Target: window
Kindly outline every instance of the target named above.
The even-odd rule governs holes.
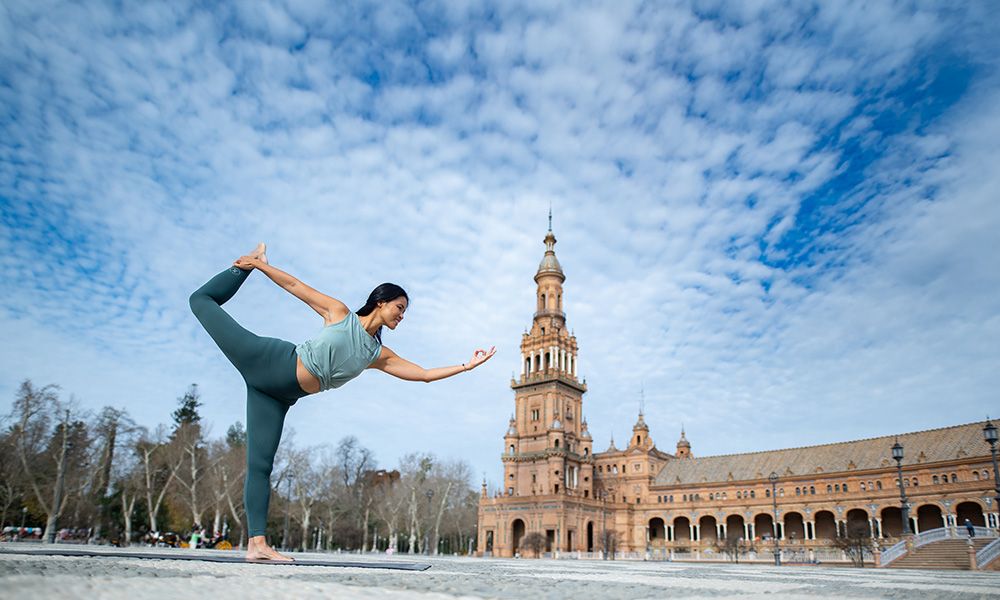
[[[536,474],[533,473],[532,476],[532,483],[536,483]]]
[[[589,456],[589,448],[585,448],[584,451],[584,455],[585,457]]]
[[[641,471],[641,464],[636,463],[635,465],[634,463],[634,471],[639,472],[637,471]]]
[[[710,501],[714,500],[714,496],[711,492],[709,495],[709,499]]]
[[[848,492],[848,484],[845,482],[842,486],[842,491],[844,492]]]
[[[779,495],[780,497],[784,497],[784,492],[783,488],[779,488]]]
[[[795,495],[797,496],[801,495],[801,491],[799,487],[796,487],[795,490]]]
[[[557,439],[555,441],[555,448],[559,448],[560,446],[560,441],[561,440]]]
[[[912,485],[913,487],[917,487],[918,485],[918,478],[914,477],[912,480]]]
[[[770,497],[770,489],[765,489],[765,497]]]
[[[957,474],[953,473],[951,475],[951,483],[957,483],[958,481],[958,479]]]
[[[641,435],[637,435],[636,442],[637,445],[640,445],[641,443]]]
[[[839,493],[840,491],[840,486],[839,484],[835,484],[834,487],[834,491]]]
[[[558,494],[559,492],[559,484],[555,484],[554,487],[554,492]]]
[[[661,496],[657,496],[657,501],[658,503],[662,503],[662,498]]]
[[[540,409],[531,409],[531,420],[536,421],[540,420]]]
[[[833,490],[832,485],[828,484],[827,487],[827,494],[832,493]]]
[[[613,473],[616,474],[618,473],[618,469],[617,466],[613,466],[612,469]]]
[[[810,486],[810,495],[815,495],[816,491],[814,486]]]
[[[513,495],[514,491],[514,488],[512,487],[508,487],[507,491],[507,495]]]
[[[980,475],[978,471],[973,471],[973,477],[975,481],[979,481],[980,479]]]
[[[514,445],[510,445],[509,449],[509,453],[512,454],[515,452],[515,447]]]
[[[515,478],[514,472],[509,474],[509,479],[512,480]]]
[[[603,473],[603,466],[601,465],[599,465],[598,468],[599,473]]]
[[[674,499],[672,495],[670,495],[669,498],[669,502],[672,503],[674,502]]]
[[[683,496],[683,501],[686,502],[687,502],[687,496],[685,493]]]
[[[883,489],[882,488],[882,482],[880,481],[876,481],[876,488],[879,490]]]
[[[723,491],[722,496],[724,500],[727,499],[727,494],[728,493],[724,492]]]
[[[866,491],[866,486],[865,482],[860,482],[860,491]]]
[[[932,483],[935,484],[939,484],[939,479],[938,475],[933,475],[932,479]]]
[[[584,489],[584,497],[587,498],[589,497],[589,490]]]
[[[755,491],[753,490],[750,491],[750,496],[751,498],[755,498]]]

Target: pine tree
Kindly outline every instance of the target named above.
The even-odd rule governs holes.
[[[171,414],[178,429],[185,424],[196,424],[200,422],[201,418],[197,408],[201,406],[200,397],[197,384],[191,384],[187,392],[178,400],[180,407]]]

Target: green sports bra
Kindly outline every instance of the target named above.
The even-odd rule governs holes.
[[[356,377],[379,357],[381,350],[381,344],[363,328],[356,313],[351,312],[339,322],[325,326],[316,337],[297,346],[296,351],[306,369],[320,380],[320,391],[337,388]]]

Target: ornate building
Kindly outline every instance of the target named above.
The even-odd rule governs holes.
[[[775,533],[786,549],[817,549],[831,546],[834,539],[860,527],[875,538],[894,538],[902,533],[899,475],[890,450],[897,439],[903,447],[902,482],[909,501],[911,530],[915,532],[970,521],[979,526],[1000,527],[989,447],[983,440],[981,423],[809,447],[696,458],[683,430],[673,454],[657,449],[641,411],[626,445],[595,453],[583,411],[583,397],[588,389],[577,373],[578,342],[567,328],[562,286],[566,279],[556,255],[550,217],[544,255],[535,276],[537,303],[531,327],[521,338],[521,375],[511,381],[515,406],[504,437],[503,490],[490,497],[483,482],[478,519],[479,553],[496,556],[514,556],[526,533],[542,533],[549,552],[599,552],[605,539],[614,539],[618,551],[664,555],[668,552],[712,554],[729,538],[755,545]],[[771,473],[777,476],[772,497]]]

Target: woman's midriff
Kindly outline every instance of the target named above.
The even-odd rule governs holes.
[[[300,358],[296,356],[296,375],[299,385],[303,391],[309,394],[314,394],[320,392],[320,382],[318,378],[306,369]]]

